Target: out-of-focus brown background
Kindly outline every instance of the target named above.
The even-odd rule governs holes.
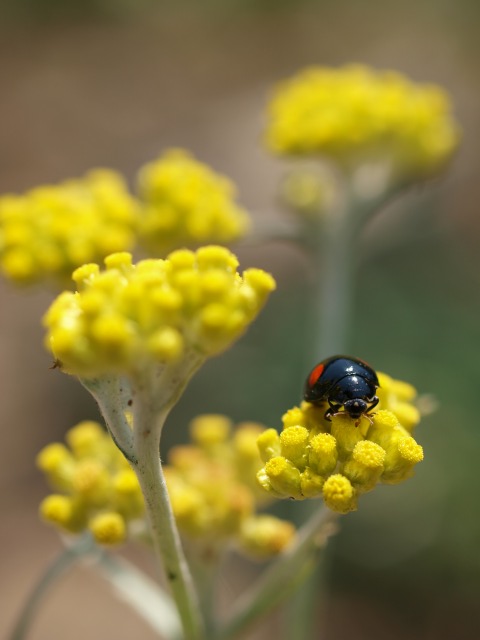
[[[415,190],[378,217],[365,236],[358,281],[352,348],[379,368],[437,396],[441,409],[422,423],[417,435],[427,454],[415,478],[401,487],[382,489],[363,499],[359,512],[343,519],[341,532],[329,549],[320,638],[345,639],[473,640],[479,637],[480,557],[480,433],[478,401],[480,362],[479,196],[480,6],[475,0],[272,1],[208,0],[203,2],[4,0],[0,13],[0,192],[16,191],[78,175],[95,166],[108,166],[124,172],[132,182],[139,166],[169,146],[184,146],[238,183],[242,203],[256,214],[258,223],[281,218],[275,193],[286,164],[270,157],[261,147],[263,109],[272,84],[303,66],[316,63],[335,65],[356,61],[401,70],[416,80],[438,82],[450,90],[465,134],[461,150],[445,178]],[[0,637],[4,639],[33,581],[60,548],[57,534],[39,522],[35,510],[47,488],[33,464],[36,451],[82,418],[98,416],[94,404],[74,380],[49,369],[50,361],[43,349],[40,318],[52,298],[52,292],[20,291],[0,282],[0,375],[1,403],[0,494]],[[208,364],[195,380],[173,416],[173,424],[184,425],[195,413],[225,411],[237,419],[256,419],[279,427],[281,413],[298,401],[306,363],[331,354],[309,354],[303,328],[309,263],[296,249],[274,242],[237,249],[244,266],[263,266],[275,272],[280,287],[257,324],[234,350]],[[71,571],[50,595],[30,634],[31,640],[128,639],[134,632],[145,640],[155,635],[112,595],[106,584],[86,567]],[[269,638],[280,621],[269,619],[253,638]],[[184,427],[168,432],[169,443],[184,437]],[[245,583],[253,568],[246,567]]]

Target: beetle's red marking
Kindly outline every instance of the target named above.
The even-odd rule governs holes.
[[[308,381],[309,386],[312,388],[321,376],[323,372],[325,367],[323,364],[319,364],[314,368],[310,374]]]

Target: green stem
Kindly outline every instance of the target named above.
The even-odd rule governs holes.
[[[137,462],[133,467],[137,475],[144,496],[147,516],[149,521],[154,549],[161,560],[166,577],[178,609],[186,640],[199,640],[204,637],[202,622],[197,599],[188,565],[186,561],[169,498],[159,452],[161,431],[166,418],[189,378],[181,379],[181,390],[176,377],[170,384],[169,394],[163,386],[163,396],[169,396],[169,401],[162,405],[162,400],[159,396],[157,384],[145,376],[134,392],[134,451]]]
[[[313,334],[317,336],[313,341],[315,346],[313,357],[319,359],[331,354],[345,352],[353,300],[353,276],[355,265],[355,246],[356,238],[350,225],[348,202],[342,209],[327,216],[321,239],[318,233],[321,229],[317,228],[317,235],[315,239],[315,246],[310,245],[314,274],[314,289],[312,297]]]
[[[383,207],[405,189],[406,184],[399,182],[382,191],[369,198],[359,197],[346,178],[345,185],[345,200],[337,211],[331,211],[324,220],[313,224],[307,231],[304,238],[305,244],[310,251],[313,264],[313,277],[311,318],[312,330],[310,344],[308,368],[318,360],[334,354],[348,352],[350,341],[349,331],[352,323],[355,281],[355,274],[362,232],[370,219]],[[314,635],[314,611],[318,604],[317,594],[320,582],[320,571],[314,571],[293,597],[288,617],[286,637],[298,640],[310,640]],[[305,500],[303,512],[304,518],[309,518],[313,504]]]
[[[219,570],[221,557],[221,553],[220,549],[212,548],[202,548],[192,547],[187,549],[187,554],[189,563],[199,598],[199,602],[203,617],[205,628],[205,637],[210,640],[216,636],[217,628],[216,605],[216,580]]]
[[[333,524],[339,515],[324,507],[315,512],[310,519],[300,530],[297,535],[296,543],[271,565],[259,579],[256,585],[246,593],[244,597],[238,601],[230,619],[217,635],[217,640],[230,640],[237,637],[262,615],[269,611],[282,599],[297,586],[299,580],[309,568],[313,567],[315,558],[324,547],[328,538],[333,531]]]
[[[34,619],[38,609],[50,589],[65,572],[76,563],[78,559],[92,552],[95,548],[93,540],[89,535],[80,538],[71,546],[58,555],[47,568],[29,595],[26,601],[10,636],[10,640],[23,640],[25,639]]]

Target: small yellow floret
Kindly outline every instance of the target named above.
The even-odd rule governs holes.
[[[43,500],[40,505],[40,515],[47,521],[56,524],[64,528],[67,528],[72,518],[73,511],[72,502],[68,496],[52,494]]]
[[[291,426],[302,425],[303,427],[304,415],[302,409],[298,407],[293,407],[295,408],[290,409],[282,416],[282,420],[283,428],[285,429]]]
[[[305,498],[309,498],[320,497],[322,494],[322,489],[326,478],[318,474],[309,467],[307,467],[301,474],[301,490],[302,494]]]
[[[97,542],[102,545],[114,545],[122,543],[126,538],[127,533],[125,521],[120,514],[113,512],[107,512],[96,515],[89,523],[89,527],[96,541]]]
[[[58,469],[60,465],[67,461],[71,461],[71,455],[67,448],[62,443],[53,443],[44,447],[37,456],[36,461],[39,468],[46,473],[54,472]]]
[[[182,356],[184,345],[184,341],[180,332],[176,329],[172,327],[164,327],[152,335],[148,342],[148,348],[151,354],[160,360],[168,362],[173,362],[177,360]]]
[[[329,475],[336,467],[338,458],[337,445],[335,437],[327,433],[320,433],[311,438],[310,443],[309,460],[309,464],[314,471],[321,475]]]
[[[335,474],[327,478],[323,486],[323,496],[327,506],[334,511],[341,513],[347,513],[356,509],[356,501],[355,492],[351,483],[346,477],[340,474]]]
[[[89,263],[81,266],[74,270],[72,274],[72,278],[79,288],[84,284],[96,277],[99,273],[99,265],[94,263]]]
[[[259,452],[257,442],[259,436],[264,430],[263,426],[254,422],[245,422],[239,424],[233,435],[232,443],[239,458],[240,462],[250,462],[254,461],[257,465],[260,461]]]
[[[278,433],[274,428],[264,430],[259,436],[257,440],[260,455],[263,461],[266,462],[272,458],[280,455],[281,449],[280,438]]]
[[[132,255],[128,252],[117,252],[105,257],[104,262],[107,269],[117,269],[120,271],[126,271],[128,272],[132,265]]]
[[[59,490],[68,490],[71,488],[75,465],[74,460],[69,450],[62,443],[53,443],[43,448],[37,456],[36,461],[38,467],[47,475],[48,479],[52,486]]]
[[[259,269],[251,268],[244,271],[244,278],[246,283],[251,286],[254,291],[261,297],[264,297],[276,288],[276,284],[274,278],[268,273]]]
[[[193,419],[190,425],[190,432],[193,441],[203,447],[208,448],[225,442],[229,436],[232,428],[232,421],[226,416],[218,414],[204,414]]]
[[[411,464],[415,464],[423,460],[424,456],[423,452],[423,448],[411,437],[405,437],[399,440],[398,446],[398,450],[403,459],[404,459]]]
[[[357,443],[353,451],[353,460],[366,467],[372,469],[381,468],[384,462],[386,453],[384,449],[375,443],[365,440]]]
[[[344,411],[341,414],[333,416],[331,422],[331,433],[336,439],[339,458],[344,459],[348,458],[352,453],[357,443],[363,439],[362,432],[360,428],[356,426],[356,421],[348,416]]]
[[[359,493],[367,492],[374,488],[378,481],[384,469],[384,465],[386,457],[386,451],[376,443],[366,440],[357,443],[350,458],[345,463],[342,470],[344,475],[349,479],[356,488]]]
[[[281,455],[294,463],[297,468],[302,469],[304,468],[307,461],[307,453],[306,448],[309,438],[309,433],[306,428],[299,426],[294,426],[284,429],[280,435],[281,451]]]
[[[58,494],[51,494],[42,501],[39,508],[40,514],[45,521],[57,526],[66,531],[72,533],[77,533],[82,530],[85,524],[85,514],[80,504],[72,497]]]
[[[93,458],[86,458],[79,461],[76,466],[73,478],[73,487],[76,492],[93,505],[101,505],[105,503],[108,498],[110,486],[110,480],[107,470],[102,463]]]
[[[286,497],[290,497],[299,499],[303,498],[301,490],[301,476],[300,471],[296,468],[294,464],[281,455],[268,460],[265,466],[265,471],[269,479],[271,485],[273,489]]]
[[[373,417],[374,421],[374,425],[380,428],[393,428],[399,425],[399,421],[396,415],[392,411],[384,410],[380,410],[375,413]]]
[[[249,554],[257,558],[268,558],[279,554],[290,545],[294,538],[295,534],[295,528],[291,523],[270,515],[252,516],[244,521],[242,525],[240,538],[243,549]]]
[[[72,451],[79,457],[85,457],[94,454],[98,449],[106,434],[105,432],[97,422],[89,421],[83,421],[68,431],[66,435],[66,440]]]

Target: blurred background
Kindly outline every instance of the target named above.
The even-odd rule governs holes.
[[[260,225],[286,219],[278,201],[278,185],[287,164],[268,155],[261,143],[265,104],[274,83],[309,64],[340,65],[353,61],[402,71],[415,80],[438,82],[450,91],[464,135],[460,151],[446,176],[410,192],[380,214],[366,230],[357,281],[351,352],[391,375],[412,382],[421,392],[435,395],[440,409],[423,420],[415,435],[427,453],[413,480],[397,487],[380,489],[361,499],[360,511],[341,519],[341,530],[328,549],[319,638],[346,639],[473,640],[480,637],[480,500],[478,399],[480,378],[480,220],[478,216],[480,156],[479,4],[474,0],[372,1],[335,0],[176,0],[3,0],[0,11],[0,192],[20,192],[32,186],[78,176],[94,166],[108,166],[123,172],[132,183],[138,167],[170,146],[183,146],[237,183],[241,201]],[[98,418],[96,407],[76,381],[49,369],[51,363],[42,346],[41,317],[54,293],[36,290],[19,291],[2,281],[0,285],[0,383],[3,426],[0,453],[0,637],[4,637],[36,577],[61,547],[57,534],[37,519],[37,504],[47,490],[33,462],[37,451],[83,418]],[[186,423],[199,412],[224,412],[239,420],[257,420],[279,428],[282,412],[298,402],[307,368],[328,354],[310,353],[305,321],[310,266],[305,255],[285,242],[237,246],[242,266],[260,266],[273,272],[280,286],[255,325],[233,350],[206,364],[175,411],[165,445],[184,440]],[[71,571],[51,594],[32,630],[31,640],[129,639],[134,632],[147,640],[155,635],[110,593],[109,587],[86,566]],[[252,638],[272,638],[281,617],[270,617]],[[247,566],[244,585],[255,568]],[[145,566],[147,560],[130,551]]]

